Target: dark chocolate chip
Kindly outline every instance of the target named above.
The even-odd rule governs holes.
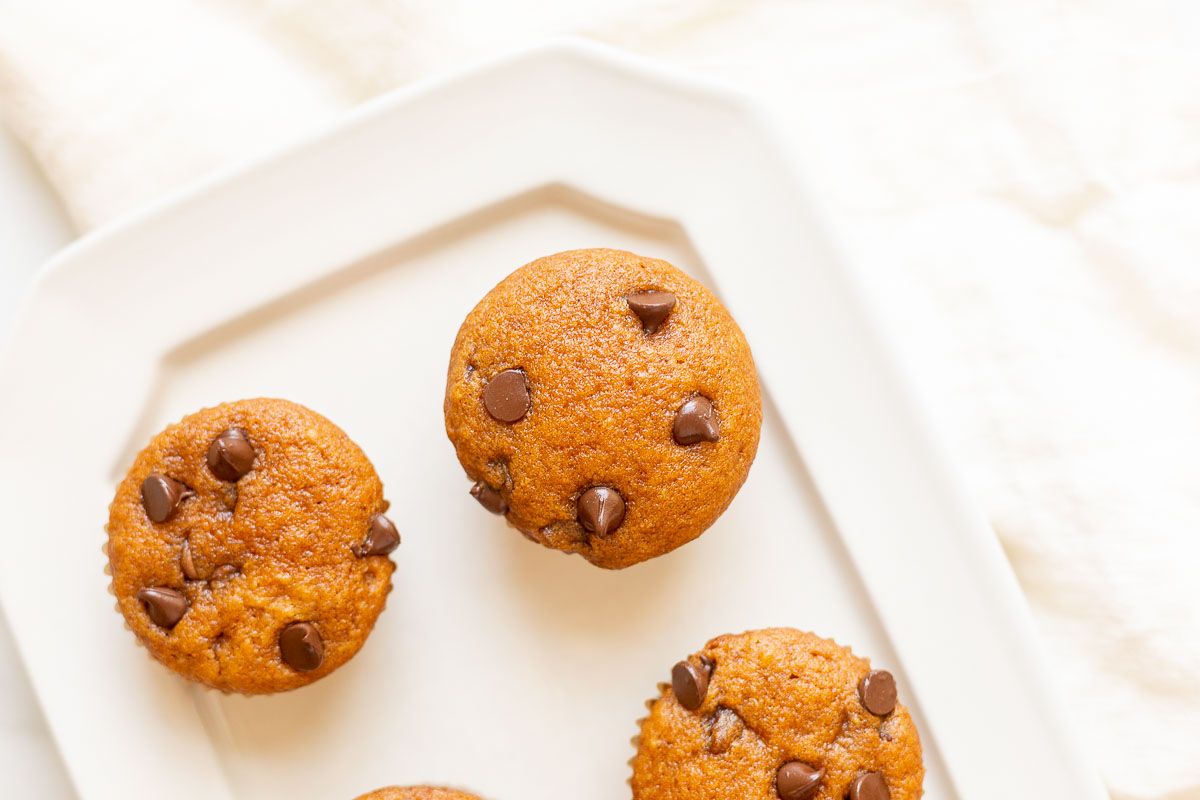
[[[188,602],[184,594],[177,590],[165,587],[146,587],[137,592],[137,597],[153,623],[164,628],[171,629],[180,621],[188,607]]]
[[[324,646],[320,634],[311,622],[295,622],[286,626],[279,635],[279,647],[282,660],[294,669],[304,672],[318,668],[324,660]]]
[[[249,472],[255,460],[256,454],[244,431],[238,428],[229,428],[212,441],[207,452],[207,464],[212,474],[222,481],[235,482]]]
[[[512,369],[500,373],[491,379],[484,389],[483,400],[488,413],[499,422],[514,423],[522,419],[528,412],[531,404],[530,392],[525,374],[522,370]]]
[[[180,564],[181,570],[186,578],[190,580],[200,580],[200,575],[196,568],[192,555],[189,540],[185,539],[181,547],[180,560]]]
[[[485,509],[494,514],[505,514],[508,509],[507,503],[500,491],[491,487],[480,480],[471,487],[470,493]]]
[[[814,796],[818,791],[824,774],[823,769],[815,769],[802,762],[795,761],[784,764],[778,771],[776,777],[776,791],[781,800],[806,800]]]
[[[375,555],[384,555],[393,551],[400,545],[401,539],[400,535],[394,524],[384,514],[376,514],[372,519],[367,535],[364,541],[354,549],[356,554],[361,557]]]
[[[580,497],[577,503],[577,518],[586,531],[601,537],[608,535],[621,526],[625,516],[626,504],[621,495],[614,489],[602,486],[588,488]]]
[[[702,396],[698,396],[686,402],[677,410],[673,426],[673,440],[680,445],[691,445],[702,441],[715,442],[719,440],[718,423],[716,413],[710,400]]]
[[[882,775],[877,772],[870,772],[857,776],[851,784],[846,796],[850,800],[890,800],[890,792]]]
[[[707,694],[711,672],[708,668],[696,665],[689,660],[684,660],[675,664],[672,670],[672,688],[679,703],[687,710],[694,711],[701,707]]]
[[[858,686],[858,692],[862,705],[871,713],[878,716],[886,716],[894,710],[897,702],[897,692],[895,680],[891,673],[883,670],[874,670],[862,679]]]
[[[676,296],[672,293],[666,291],[650,290],[629,295],[625,298],[630,308],[637,315],[646,334],[654,334],[666,320],[676,304]]]
[[[158,473],[152,473],[141,484],[141,497],[144,508],[151,521],[160,523],[172,518],[183,500],[193,495],[193,491],[180,482]]]

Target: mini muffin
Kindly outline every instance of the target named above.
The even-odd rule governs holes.
[[[481,800],[477,796],[453,789],[423,786],[411,787],[398,787],[394,786],[381,788],[360,796],[354,800]]]
[[[284,400],[256,399],[227,403],[192,414],[158,434],[137,457],[110,504],[107,550],[113,590],[125,621],[153,657],[182,676],[223,691],[250,694],[278,692],[312,683],[347,662],[362,646],[384,606],[394,566],[387,556],[399,543],[399,532],[386,516],[382,485],[369,460],[341,429],[310,409]]]
[[[776,628],[718,637],[673,668],[671,684],[662,684],[660,697],[648,703],[650,713],[641,723],[631,782],[634,800],[845,800],[915,800],[922,796],[923,768],[919,736],[907,709],[897,702],[896,684],[890,672],[872,669],[869,662],[831,641],[792,629]]]
[[[479,503],[541,545],[582,556],[602,568],[622,568],[666,553],[698,537],[724,512],[744,482],[756,452],[761,424],[760,392],[750,348],[730,314],[705,287],[665,261],[616,250],[593,249],[564,252],[534,261],[511,274],[480,301],[462,324],[451,353],[444,408],[447,431]]]

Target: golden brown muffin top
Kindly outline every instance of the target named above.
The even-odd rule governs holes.
[[[489,292],[468,315],[452,348],[445,402],[446,428],[480,502],[535,541],[610,568],[625,567],[665,553],[697,537],[719,517],[744,482],[757,448],[761,418],[759,387],[749,346],[732,317],[708,289],[667,262],[617,250],[592,249],[565,252],[539,259],[517,270]]]
[[[872,670],[869,662],[834,642],[793,629],[777,628],[717,637],[672,670],[672,684],[663,684],[661,696],[649,704],[650,715],[642,721],[631,781],[634,800],[841,800],[915,800],[921,797],[924,771],[918,733],[906,708],[897,702],[891,674]]]
[[[137,457],[110,505],[107,548],[114,592],[128,625],[155,658],[183,676],[221,690],[251,694],[293,689],[321,678],[351,658],[363,644],[384,604],[394,566],[385,554],[398,543],[398,534],[382,513],[386,508],[380,481],[367,457],[338,427],[311,410],[285,400],[257,399],[224,404],[192,414],[158,434]]]
[[[481,800],[477,796],[453,789],[426,786],[404,787],[393,786],[378,789],[360,796],[354,800]]]

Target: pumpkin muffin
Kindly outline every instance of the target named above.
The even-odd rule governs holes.
[[[666,553],[698,537],[724,512],[742,485],[756,453],[761,423],[760,390],[750,349],[734,319],[709,290],[667,262],[617,250],[595,249],[564,252],[526,264],[493,288],[467,316],[452,347],[444,407],[446,428],[478,502],[539,544],[582,557],[604,568],[622,568]]]
[[[381,788],[360,796],[354,800],[481,800],[477,796],[460,791],[446,788],[421,786],[413,787],[393,787]]]
[[[661,684],[659,697],[649,702],[649,716],[642,720],[631,780],[634,800],[845,800],[916,800],[922,796],[923,766],[919,736],[907,709],[897,702],[896,683],[889,672],[871,669],[871,663],[832,641],[792,629],[776,628],[718,637],[673,668],[670,684]]]
[[[386,515],[382,486],[369,460],[342,430],[317,413],[285,400],[256,399],[227,403],[192,414],[158,434],[137,457],[110,504],[107,550],[113,590],[125,621],[153,657],[182,676],[223,691],[250,694],[277,692],[309,684],[346,663],[362,646],[384,606],[394,566],[387,556],[399,543],[399,533]]]

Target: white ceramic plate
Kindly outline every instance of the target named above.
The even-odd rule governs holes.
[[[84,798],[343,798],[388,783],[446,782],[509,800],[609,800],[625,796],[635,721],[674,661],[717,633],[786,624],[832,636],[894,671],[924,736],[930,798],[1049,797],[1100,798],[1103,792],[1067,742],[1043,677],[1025,608],[1000,552],[935,451],[766,124],[738,97],[581,44],[540,49],[389,97],[301,147],[210,183],[68,249],[40,277],[0,369],[0,495],[6,516],[0,590],[16,638],[76,786]],[[750,338],[768,394],[762,446],[748,483],[725,516],[701,539],[668,556],[615,574],[530,544],[474,504],[440,421],[444,371],[455,329],[471,306],[507,272],[539,255],[587,245],[619,247],[669,259],[718,291]],[[227,697],[183,682],[152,662],[115,615],[100,552],[108,501],[133,456],[154,432],[186,413],[223,400],[264,395],[291,398],[328,415],[363,446],[382,476],[405,538],[388,607],[362,653],[334,675],[306,689],[270,698]]]

